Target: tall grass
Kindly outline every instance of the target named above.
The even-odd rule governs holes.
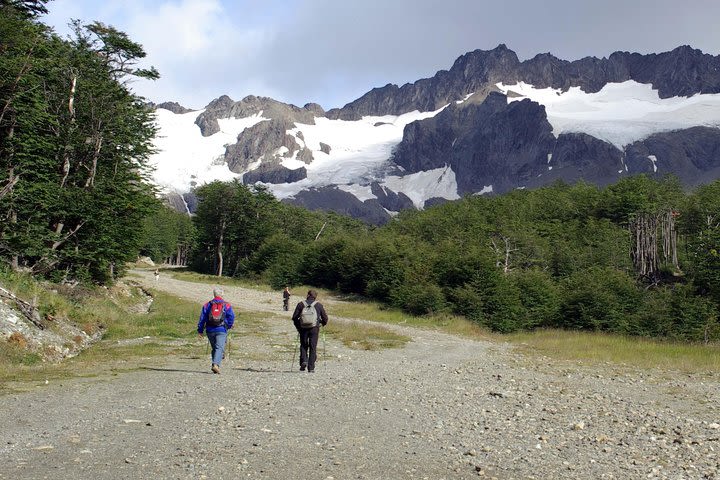
[[[178,268],[161,270],[162,274],[167,275],[175,279],[185,281],[210,285],[236,286],[245,288],[249,288],[264,291],[276,291],[268,285],[263,284],[247,279],[243,279],[232,277],[219,277],[214,275],[203,274]]]
[[[716,345],[693,344],[662,340],[623,336],[605,333],[552,330],[540,330],[532,332],[522,332],[500,337],[518,346],[520,350],[530,353],[537,353],[558,359],[594,363],[611,363],[642,368],[659,368],[690,373],[695,372],[720,372],[720,348]]]
[[[378,350],[386,348],[399,348],[403,346],[412,339],[408,336],[396,333],[391,330],[380,325],[369,325],[358,322],[332,322],[325,327],[327,332],[330,336],[339,340],[346,346],[352,349],[361,350]]]
[[[438,330],[448,333],[476,339],[491,339],[491,334],[487,329],[463,317],[452,315],[437,314],[422,316],[415,316],[405,313],[398,309],[386,307],[376,302],[357,301],[333,304],[332,314],[342,317],[362,319],[385,323],[417,327]]]
[[[578,361],[589,364],[610,363],[641,368],[658,368],[686,372],[720,372],[720,345],[703,345],[626,336],[604,333],[552,330],[540,330],[502,335],[495,333],[465,318],[452,315],[411,316],[397,309],[387,308],[376,302],[343,302],[333,306],[333,314],[344,317],[364,319],[393,324],[404,324],[416,327],[431,329],[472,339],[496,342],[507,342],[517,347],[518,351],[530,357],[545,356],[559,360]]]

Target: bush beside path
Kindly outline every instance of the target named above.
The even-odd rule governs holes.
[[[299,372],[292,362],[295,331],[281,304],[281,294],[225,285],[225,296],[243,317],[232,337],[231,354],[219,376],[209,373],[209,355],[150,359],[137,370],[114,375],[62,380],[0,397],[1,479],[69,478],[84,479],[199,478],[416,479],[493,478],[503,479],[614,478],[720,478],[720,386],[717,372],[690,374],[656,370],[641,371],[615,365],[591,366],[521,355],[505,344],[470,340],[428,330],[388,326],[413,339],[402,348],[367,351],[352,350],[329,338],[315,373]],[[199,304],[210,298],[211,286],[163,277],[156,283],[151,271],[136,271],[136,278],[149,289],[159,289]],[[322,297],[332,321],[347,321],[333,316],[334,299]]]

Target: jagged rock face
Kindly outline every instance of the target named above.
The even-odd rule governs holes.
[[[390,84],[380,88],[376,88],[340,109],[328,110],[327,117],[348,120],[354,120],[366,115],[400,114],[414,110],[431,111],[478,90],[486,89],[499,82],[512,84],[523,81],[541,88],[549,87],[564,89],[577,85],[587,92],[596,92],[609,82],[621,82],[629,80],[652,84],[662,98],[677,96],[689,96],[696,93],[720,93],[720,56],[715,57],[686,46],[679,47],[669,52],[645,55],[625,52],[615,52],[608,58],[587,57],[573,62],[561,60],[549,54],[541,54],[521,63],[515,53],[502,44],[490,51],[476,50],[459,57],[449,71],[439,71],[434,77],[401,86]]]
[[[689,129],[660,133],[651,136],[626,148],[626,163],[630,172],[638,173],[659,174],[670,172],[679,177],[685,185],[692,186],[707,183],[709,179],[714,179],[720,177],[720,129],[705,127],[694,127]],[[655,163],[649,159],[651,155],[655,158]]]
[[[572,183],[582,180],[602,186],[617,181],[623,169],[623,155],[621,151],[611,144],[583,133],[569,133],[559,135],[556,143],[550,153],[551,157],[545,166],[541,177],[536,177],[533,181],[527,182],[526,186],[531,187],[541,186],[556,180],[562,180],[568,183]]]
[[[266,162],[260,165],[257,169],[249,171],[243,175],[243,184],[253,184],[258,182],[274,184],[287,183],[294,183],[307,177],[307,170],[303,167],[293,170],[287,168],[277,163]]]
[[[178,212],[189,213],[185,203],[181,194],[171,191],[164,195],[165,202],[169,207]]]
[[[294,126],[288,119],[264,121],[246,129],[239,135],[236,144],[230,145],[226,148],[225,159],[231,171],[242,174],[255,160],[262,159],[270,161],[275,160],[275,154],[282,146],[287,149],[282,156],[289,157],[292,153],[300,148],[294,137],[285,132]]]
[[[194,111],[185,107],[176,102],[164,102],[155,106],[155,108],[160,108],[168,110],[176,114],[183,114],[188,113]]]
[[[373,182],[371,185],[371,191],[377,198],[377,202],[384,208],[390,211],[398,212],[407,209],[414,209],[414,205],[412,201],[408,196],[401,192],[399,194],[386,187],[382,186],[377,182]]]
[[[483,103],[449,107],[435,117],[410,124],[405,129],[402,142],[397,147],[393,161],[409,172],[418,172],[450,165],[457,178],[459,194],[478,192],[492,184],[494,192],[511,190],[520,183],[527,182],[547,169],[547,154],[552,151],[555,140],[543,106],[528,100],[524,100],[508,104],[505,95],[492,92]]]
[[[391,84],[381,88],[376,88],[341,109],[332,109],[327,112],[327,117],[348,120],[356,120],[365,115],[396,115],[415,110],[426,111],[433,111],[468,94],[488,87],[498,82],[503,81],[510,83],[517,78],[517,70],[520,63],[516,54],[504,45],[500,45],[496,49],[487,51],[478,50],[465,54],[456,60],[450,71],[439,71],[434,77],[420,80],[412,84],[407,84],[401,87]]]
[[[298,122],[308,124],[314,124],[314,117],[324,115],[323,109],[319,105],[310,103],[301,108],[287,104],[265,97],[248,96],[235,103],[230,97],[223,95],[206,106],[205,111],[199,115],[195,123],[199,126],[203,136],[209,136],[220,131],[218,118],[243,118],[262,113],[265,118],[289,122]]]
[[[527,99],[507,104],[504,94],[491,93],[481,105],[451,106],[435,117],[408,125],[392,160],[410,173],[442,167],[449,163],[458,178],[458,194],[476,193],[491,185],[493,193],[503,193],[518,187],[537,187],[559,180],[571,183],[581,180],[602,186],[615,182],[624,175],[643,173],[653,175],[676,174],[685,185],[695,185],[720,176],[720,128],[700,127],[656,134],[627,146],[624,153],[612,144],[583,133],[562,133],[555,139],[542,106]]]
[[[387,222],[391,217],[383,208],[377,200],[368,200],[361,202],[357,197],[334,186],[328,186],[317,189],[313,189],[301,192],[292,199],[287,200],[287,203],[302,206],[310,210],[316,210],[333,211],[339,214],[346,215],[360,219],[370,224],[377,225],[381,225]]]

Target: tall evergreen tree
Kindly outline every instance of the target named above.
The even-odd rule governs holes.
[[[150,112],[140,98],[130,92],[124,82],[129,75],[157,78],[157,72],[133,69],[132,64],[145,55],[141,47],[111,27],[74,23],[75,38],[70,41],[62,40],[24,11],[8,7],[6,1],[0,12],[0,36],[3,40],[0,62],[0,148],[0,214],[6,221],[0,229],[0,254],[16,268],[25,267],[38,274],[85,278],[96,281],[108,281],[121,264],[136,255],[141,237],[142,219],[152,209],[154,192],[147,181],[147,163],[155,130]]]

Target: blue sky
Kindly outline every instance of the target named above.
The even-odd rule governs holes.
[[[62,34],[67,33],[66,24],[72,18],[107,23],[127,33],[146,48],[148,65],[155,65],[162,77],[157,82],[136,81],[131,88],[154,102],[175,101],[192,108],[201,108],[224,93],[237,101],[247,95],[267,96],[300,106],[313,101],[327,109],[342,106],[373,88],[392,82],[399,85],[432,76],[436,71],[449,68],[458,56],[475,49],[491,49],[503,42],[523,60],[546,51],[569,61],[590,55],[602,58],[617,50],[645,53],[666,51],[685,44],[714,55],[720,54],[720,29],[716,26],[720,13],[720,0],[516,0],[512,1],[458,0],[54,0],[47,4],[50,14],[42,19]]]

